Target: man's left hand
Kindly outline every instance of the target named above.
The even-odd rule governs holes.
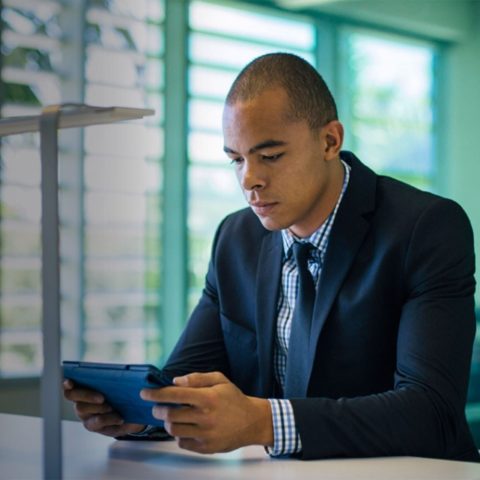
[[[174,437],[181,448],[202,453],[226,452],[248,445],[273,446],[273,431],[271,409],[268,400],[245,395],[219,371],[209,373],[194,373],[173,379],[175,386],[152,389],[142,389],[141,394],[142,399],[159,403],[174,403],[180,406],[153,406],[153,416],[164,421],[165,429]]]

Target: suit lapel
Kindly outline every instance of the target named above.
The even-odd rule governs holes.
[[[260,374],[262,378],[261,384],[264,389],[262,396],[271,396],[273,392],[273,356],[276,325],[277,305],[280,282],[282,259],[283,252],[281,238],[281,233],[275,232],[266,235],[263,240],[260,251],[256,277],[257,281],[256,290],[256,319],[257,339]]]
[[[319,283],[314,310],[309,349],[309,360],[310,370],[306,373],[310,379],[319,338],[334,301],[353,262],[369,228],[369,222],[366,218],[366,213],[373,211],[375,200],[376,175],[351,154],[342,153],[342,158],[352,166],[349,184],[336,216],[331,232]]]

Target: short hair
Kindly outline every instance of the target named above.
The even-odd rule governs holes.
[[[328,87],[320,74],[305,60],[298,56],[287,53],[280,52],[266,54],[255,59],[245,66],[235,79],[226,97],[226,105],[232,105],[239,101],[250,101],[266,90],[276,87],[280,87],[284,89],[290,100],[288,116],[295,121],[306,120],[311,129],[317,129],[333,120],[337,120],[338,116],[335,101]]]

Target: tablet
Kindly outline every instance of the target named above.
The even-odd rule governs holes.
[[[118,364],[70,361],[62,361],[64,379],[71,379],[77,386],[82,386],[99,392],[104,396],[106,401],[116,412],[120,414],[126,423],[131,423],[149,425],[163,425],[163,421],[152,417],[152,408],[155,403],[141,399],[139,395],[142,389],[168,386],[173,384],[172,380],[167,374],[150,364]]]

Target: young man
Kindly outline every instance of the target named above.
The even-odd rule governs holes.
[[[166,429],[183,448],[203,452],[225,451],[251,444],[265,445],[272,455],[295,454],[302,458],[410,455],[476,461],[480,460],[466,423],[464,411],[474,331],[474,260],[472,231],[467,217],[457,204],[372,172],[351,153],[341,151],[344,130],[338,120],[334,101],[320,75],[306,62],[296,56],[279,53],[257,58],[238,75],[226,99],[223,121],[225,151],[231,160],[249,207],[226,218],[217,230],[204,292],[164,370],[177,377],[173,387],[142,391],[142,399],[183,404],[181,408],[154,407],[154,416],[164,420]],[[64,395],[75,402],[75,410],[87,429],[108,435],[149,434],[142,425],[128,425],[94,392],[75,388],[67,381]]]

